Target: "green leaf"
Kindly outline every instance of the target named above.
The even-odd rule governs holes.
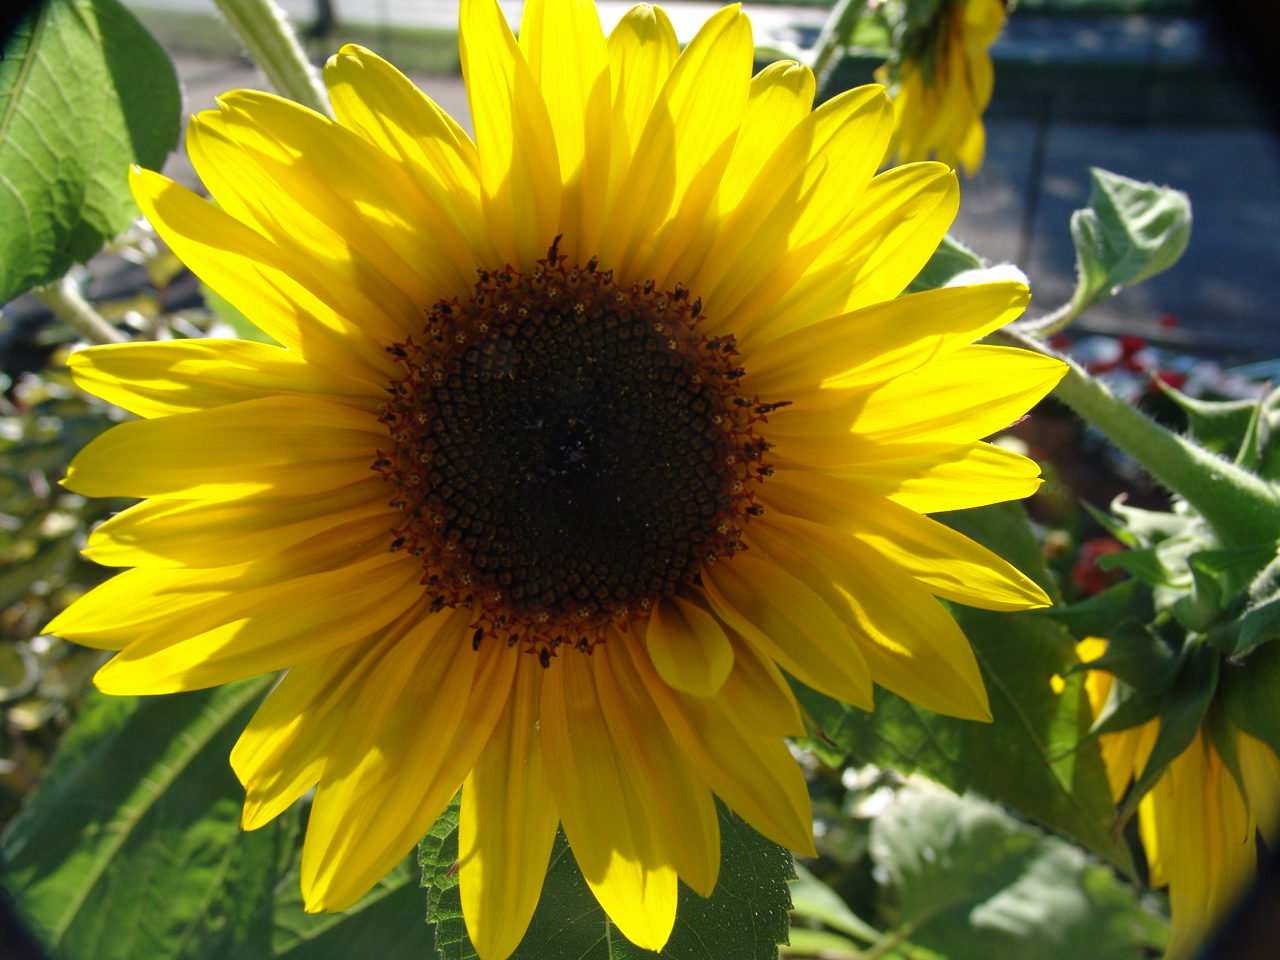
[[[1244,664],[1228,661],[1221,666],[1218,695],[1224,705],[1224,711],[1233,724],[1250,735],[1267,743],[1280,754],[1280,644],[1267,644],[1257,649]]]
[[[1193,439],[1215,453],[1233,457],[1239,449],[1247,433],[1257,405],[1255,400],[1211,401],[1193,398],[1156,378],[1155,384],[1182,409],[1187,418],[1189,431]]]
[[[420,884],[416,855],[411,854],[353,906],[338,914],[314,914],[304,912],[299,880],[300,859],[295,859],[291,867],[276,885],[274,918],[273,957],[277,960],[425,960],[432,955],[434,938],[425,918],[428,897]]]
[[[948,233],[924,267],[903,293],[911,293],[940,288],[944,286],[954,277],[967,271],[980,269],[984,266],[981,258]]]
[[[791,902],[787,882],[795,877],[790,853],[760,835],[717,801],[721,833],[722,859],[719,879],[711,897],[705,900],[681,883],[675,927],[660,956],[664,960],[777,960],[778,944],[786,940]],[[637,948],[626,940],[606,916],[583,879],[562,830],[557,835],[539,904],[526,934],[510,960],[655,960],[659,954]],[[424,885],[429,887],[429,917],[437,928],[437,948],[443,960],[469,960],[476,957],[462,919],[456,872],[458,802],[457,798],[418,847]]]
[[[138,213],[127,186],[127,171],[132,162],[158,170],[177,142],[181,99],[172,64],[156,42],[118,0],[46,0],[23,20],[0,62],[0,225],[0,303],[63,274],[72,263],[88,260],[108,239],[123,231]]]
[[[1093,305],[1168,268],[1180,258],[1189,240],[1191,225],[1191,207],[1187,195],[1171,188],[1136,181],[1096,168],[1091,168],[1092,188],[1088,207],[1075,211],[1071,219],[1071,230],[1077,254],[1077,285],[1072,302],[1072,312],[1077,315]]]
[[[900,921],[914,942],[943,952],[952,960],[1125,960],[1145,955],[1142,949],[1163,947],[1165,926],[1142,909],[1131,889],[1116,880],[1113,873],[1066,843],[1015,820],[998,807],[973,796],[960,796],[919,781],[901,792],[872,825],[872,857],[896,890]]]
[[[826,931],[792,926],[790,933],[790,943],[779,949],[779,956],[783,958],[802,958],[808,960],[818,956],[824,960],[863,960],[864,955],[855,942],[840,935]]]
[[[817,921],[833,929],[850,935],[866,943],[876,943],[881,937],[881,933],[868,923],[855,915],[835,891],[815,877],[803,865],[796,863],[795,867],[796,877],[790,884],[792,904],[792,915]]]
[[[1147,547],[1099,556],[1095,562],[1103,570],[1123,569],[1137,579],[1151,586],[1170,586],[1170,572],[1163,566],[1157,547]]]
[[[1131,619],[1144,623],[1153,619],[1155,614],[1150,587],[1136,579],[1129,579],[1109,588],[1103,592],[1073,605],[1034,611],[1035,615],[1046,616],[1064,625],[1080,640],[1090,637],[1106,637],[1122,623]]]
[[[1066,673],[1077,663],[1073,638],[1062,625],[1031,613],[1001,613],[952,605],[953,612],[974,648],[989,696],[994,720],[990,725],[932,714],[886,691],[877,689],[875,713],[867,713],[795,684],[797,696],[820,735],[863,762],[893,767],[905,773],[917,769],[960,793],[971,789],[1014,808],[1022,815],[1069,835],[1131,873],[1129,851],[1111,835],[1114,808],[1096,743],[1078,745],[1093,720],[1080,675],[1069,677],[1062,694],[1054,694],[1049,678]],[[998,553],[1048,589],[1052,589],[1036,541],[1018,504],[1004,504],[938,516],[945,522]]]
[[[51,765],[46,780],[0,842],[3,880],[23,917],[49,949],[65,960],[255,960],[270,956],[271,892],[288,830],[280,821],[248,834],[238,827],[243,793],[227,761],[231,747],[274,678],[264,677],[206,690],[160,697],[126,698],[91,695]]]

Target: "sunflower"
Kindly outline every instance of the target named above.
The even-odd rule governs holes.
[[[850,91],[813,110],[814,77],[805,66],[781,61],[752,76],[752,28],[735,5],[717,12],[682,53],[664,12],[641,3],[605,39],[592,4],[578,0],[529,0],[517,44],[495,0],[462,0],[460,49],[476,140],[378,56],[347,45],[324,71],[337,122],[265,93],[237,91],[191,121],[187,148],[216,206],[150,171],[133,170],[133,194],[157,230],[195,273],[284,346],[223,339],[87,348],[70,361],[79,384],[140,415],[91,443],[71,465],[66,486],[85,495],[149,498],[97,528],[85,552],[102,564],[133,567],[74,603],[49,629],[70,640],[119,652],[95,677],[108,694],[163,694],[288,668],[237,743],[231,762],[246,788],[243,826],[259,828],[315,786],[300,875],[308,910],[348,908],[409,851],[461,788],[459,884],[468,931],[481,958],[502,960],[518,945],[536,904],[559,823],[588,884],[624,936],[643,948],[662,948],[673,926],[678,879],[707,896],[721,863],[714,794],[764,835],[798,852],[813,853],[807,788],[783,738],[804,731],[786,675],[869,711],[875,682],[937,712],[989,720],[984,685],[968,642],[936,596],[1000,611],[1045,605],[1045,593],[1001,558],[922,514],[1024,497],[1040,483],[1035,463],[984,442],[1053,388],[1065,367],[1035,354],[971,342],[1020,314],[1029,293],[1011,281],[898,296],[929,258],[957,210],[958,183],[945,165],[925,162],[874,175],[893,129],[892,105],[878,84]]]
[[[990,101],[994,83],[994,71],[988,50],[998,36],[1007,17],[1004,0],[940,0],[937,13],[908,50],[896,71],[897,91],[895,97],[896,131],[890,150],[902,162],[925,160],[932,156],[954,168],[962,164],[968,177],[977,173],[983,163],[986,143],[982,115]],[[877,79],[887,83],[893,65],[888,64],[877,73]]]
[[[1228,768],[1212,739],[1201,729],[1139,803],[1139,827],[1152,887],[1168,887],[1172,919],[1166,960],[1184,960],[1194,955],[1201,942],[1219,923],[1254,876],[1256,868],[1255,836],[1260,827],[1270,847],[1280,840],[1280,758],[1265,743],[1241,731],[1236,746],[1239,782]],[[1160,732],[1158,718],[1132,728],[1098,737],[1113,799],[1118,804],[1132,782],[1140,779]],[[1104,670],[1088,670],[1084,684],[1095,717],[1101,714],[1110,694],[1114,677]],[[1080,660],[1086,663],[1103,656],[1108,641],[1089,637],[1076,646]]]

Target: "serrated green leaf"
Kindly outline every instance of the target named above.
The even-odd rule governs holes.
[[[939,716],[877,688],[875,713],[862,711],[795,684],[797,696],[820,734],[860,760],[908,772],[918,770],[958,792],[973,790],[1016,809],[1020,814],[1075,838],[1130,873],[1132,866],[1127,849],[1111,835],[1114,810],[1097,744],[1078,745],[1093,720],[1080,675],[1070,678],[1062,694],[1054,694],[1049,678],[1066,673],[1077,663],[1074,640],[1063,626],[1035,613],[1003,613],[950,605],[977,656],[990,699],[994,722],[986,724]],[[1002,504],[937,517],[1005,558],[1046,588],[1052,590],[1038,546],[1019,504]]]
[[[719,879],[710,899],[700,897],[681,882],[675,928],[661,955],[662,960],[776,960],[779,944],[786,939],[791,902],[787,882],[795,877],[790,853],[760,835],[717,801],[721,834],[722,859]],[[634,946],[610,922],[583,879],[562,830],[557,835],[539,904],[526,934],[510,960],[654,960],[660,955]],[[458,893],[456,867],[458,802],[457,798],[418,847],[424,885],[429,887],[429,919],[436,925],[438,954],[445,960],[470,960],[476,956],[465,930]]]
[[[1088,207],[1075,211],[1071,219],[1071,230],[1077,257],[1077,285],[1072,302],[1072,312],[1076,314],[1130,286],[1165,270],[1179,259],[1186,247],[1191,231],[1191,206],[1186,194],[1171,188],[1136,181],[1096,168],[1091,168],[1092,187]]]
[[[904,292],[904,294],[942,288],[954,277],[964,272],[983,268],[983,263],[980,257],[948,233],[943,238],[937,249],[921,271]]]
[[[944,952],[953,960],[1136,960],[1146,949],[1163,947],[1164,925],[1144,912],[1131,889],[1117,882],[1113,873],[1070,845],[1019,822],[994,805],[973,796],[958,796],[928,784],[903,789],[872,825],[872,856],[896,890],[900,924],[910,925],[912,942]]]
[[[0,841],[3,880],[23,917],[47,947],[66,960],[255,960],[269,956],[272,890],[284,832],[278,824],[247,834],[238,827],[243,794],[227,759],[236,738],[273,680],[267,676],[208,690],[159,697],[123,698],[92,694],[51,765],[46,781]]]
[[[46,0],[23,20],[0,61],[0,224],[0,303],[63,274],[72,263],[86,261],[108,239],[123,231],[138,213],[127,188],[127,168],[134,162],[157,170],[177,141],[181,100],[172,64],[156,42],[118,0]]]

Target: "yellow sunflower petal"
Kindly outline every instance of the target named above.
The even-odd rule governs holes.
[[[991,719],[985,688],[971,646],[957,624],[937,601],[909,576],[884,562],[884,558],[856,539],[818,525],[770,513],[753,525],[751,540],[825,600],[849,631],[859,638],[859,649],[873,681],[935,712],[986,722]]]
[[[141,210],[175,254],[203,280],[278,342],[329,370],[365,379],[382,387],[398,370],[381,342],[351,322],[290,273],[291,258],[262,235],[191,192],[156,173],[134,167],[130,176],[131,191]]]
[[[574,262],[583,262],[598,251],[608,187],[612,103],[608,51],[593,0],[526,0],[518,43],[542,92],[554,130],[561,177],[564,188],[560,232],[566,235],[560,250]]]
[[[469,96],[480,161],[482,206],[498,255],[518,269],[531,270],[545,255],[558,230],[561,210],[561,179],[556,144],[547,107],[540,90],[496,0],[461,0],[459,45],[462,68]]]
[[[1030,296],[1025,284],[1006,282],[927,291],[893,299],[815,324],[776,339],[759,351],[744,352],[742,362],[750,371],[750,387],[764,396],[787,397],[820,384],[836,389],[873,384],[887,380],[937,360],[1013,320],[1023,312]]]
[[[743,350],[753,348],[805,325],[899,296],[928,261],[954,219],[959,203],[959,184],[954,172],[941,163],[918,163],[892,169],[873,178],[836,234],[815,244],[813,252],[803,260],[803,273],[792,285],[770,297],[750,296],[734,313],[732,320]]]
[[[69,467],[64,485],[82,495],[221,499],[273,491],[280,496],[326,493],[367,478],[371,468],[370,454],[380,446],[390,448],[391,440],[372,414],[318,399],[278,396],[155,419],[122,423],[94,440],[78,454]]]
[[[480,204],[479,158],[474,143],[456,122],[397,69],[364,47],[347,44],[327,63],[324,76],[337,121],[395,160],[458,231],[476,263],[493,263],[498,259],[485,226]]]
[[[563,827],[584,878],[605,911],[627,939],[643,949],[661,950],[669,938],[676,912],[677,874],[636,788],[634,775],[613,743],[590,662],[572,649],[558,658],[543,679],[540,722],[543,752]]]
[[[965,443],[993,434],[1016,420],[1053,388],[1068,370],[1063,362],[1019,349],[984,346],[968,346],[893,380],[867,395],[853,415],[851,430],[873,442],[934,441]],[[784,427],[788,418],[778,417],[777,424]]]
[[[664,597],[656,603],[643,635],[650,656],[663,679],[674,688],[698,697],[711,697],[720,690],[733,667],[734,651],[722,628],[712,615],[680,597]]]
[[[735,713],[723,694],[707,701],[674,691],[661,680],[638,639],[629,636],[624,648],[683,754],[692,768],[731,809],[767,837],[799,853],[812,856],[812,813],[806,782],[783,740],[776,736],[762,736]]]
[[[653,107],[679,54],[679,47],[674,29],[664,10],[646,3],[638,3],[625,13],[609,36],[607,43],[610,71],[612,104],[611,195],[616,193],[617,182],[627,170]]]
[[[245,563],[274,552],[287,549],[312,537],[345,524],[390,513],[385,484],[375,476],[327,494],[306,497],[250,498],[222,501],[159,499],[144,501],[110,518],[91,532],[83,555],[105,566],[212,568]]]
[[[202,616],[189,615],[179,623],[168,623],[130,643],[95,674],[94,684],[105,693],[117,695],[149,695],[204,688],[277,670],[363,639],[395,619],[422,595],[413,586],[422,574],[420,565],[410,561],[377,559],[327,572],[298,578],[275,587],[235,594],[214,610],[201,611]],[[210,620],[222,625],[208,627]]]
[[[143,417],[154,417],[187,412],[268,396],[290,395],[319,396],[363,409],[375,409],[387,394],[368,382],[328,372],[279,347],[242,340],[175,340],[98,346],[74,352],[67,361],[74,380],[81,388]]]
[[[649,261],[658,259],[669,265],[684,252],[684,244],[666,242],[664,227],[677,215],[698,222],[713,199],[719,178],[731,155],[734,137],[747,103],[751,74],[745,67],[754,54],[749,22],[734,3],[709,18],[675,63],[649,115],[626,174],[619,180],[603,242],[602,256],[615,266],[623,283],[665,278]]]
[[[258,829],[279,815],[303,793],[319,781],[332,743],[365,679],[392,644],[401,638],[405,630],[392,627],[382,637],[363,643],[356,643],[292,667],[255,713],[231,752],[231,764],[246,791],[241,827],[246,830]],[[422,611],[411,611],[412,616],[419,617]]]
[[[1270,849],[1274,849],[1280,834],[1280,757],[1265,743],[1241,731],[1238,743],[1238,754],[1241,773],[1251,813]]]
[[[811,112],[817,82],[808,66],[789,60],[781,60],[768,65],[752,78],[748,103],[735,142],[733,153],[720,186],[719,207],[722,212],[731,210],[737,206],[761,169],[785,138]]]
[[[680,878],[701,896],[709,897],[716,883],[720,864],[720,838],[718,820],[711,792],[691,768],[672,737],[626,652],[620,649],[612,652],[609,641],[593,650],[591,662],[603,712],[616,752],[630,779]],[[619,636],[614,638],[616,643],[624,643]]]
[[[855,535],[936,595],[982,609],[1013,610],[1049,606],[1051,601],[1038,585],[993,552],[942,524],[864,491],[845,481],[818,472],[782,471],[761,489],[760,498],[785,513]]]
[[[530,657],[522,657],[505,709],[463,787],[458,830],[458,874],[463,917],[474,948],[481,960],[506,960],[522,940],[540,896],[559,820],[546,773],[538,727],[538,697],[542,668]]]
[[[950,511],[1029,497],[1042,483],[1039,464],[1028,458],[989,443],[975,442],[968,444],[912,445],[903,452],[906,456],[864,462],[848,468],[840,474],[858,485],[919,513]]]
[[[787,680],[771,658],[763,654],[750,643],[731,631],[730,639],[734,649],[734,666],[720,693],[721,699],[731,711],[757,732],[769,736],[803,736],[805,729],[795,697]]]
[[[818,594],[778,565],[747,554],[739,554],[730,561],[705,565],[701,572],[706,595],[716,615],[778,662],[783,668],[814,689],[868,710],[872,709],[872,685],[866,662],[853,637]]]
[[[459,609],[426,621],[392,649],[368,678],[334,744],[315,797],[302,855],[301,882],[307,910],[336,912],[351,905],[403,858],[444,810],[479,757],[509,698],[517,661],[504,646],[489,644],[474,653],[464,635],[468,632],[469,612]]]

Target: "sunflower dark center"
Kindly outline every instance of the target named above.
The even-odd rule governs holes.
[[[735,553],[746,517],[761,510],[752,503],[754,482],[769,471],[759,460],[769,447],[753,434],[752,425],[767,408],[740,395],[733,338],[699,336],[700,304],[681,289],[660,293],[650,284],[622,288],[592,262],[583,268],[566,266],[553,248],[548,260],[527,276],[511,270],[482,274],[469,303],[441,302],[432,309],[423,340],[390,347],[406,368],[382,414],[396,447],[374,465],[400,489],[394,502],[407,516],[392,545],[423,557],[426,585],[437,592],[439,605],[478,605],[476,643],[489,634],[513,644],[525,639],[543,654],[566,641],[589,647],[605,623],[646,614],[654,600],[694,581],[700,565]]]

